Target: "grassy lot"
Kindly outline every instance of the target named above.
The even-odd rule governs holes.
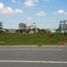
[[[42,45],[40,44],[45,45],[45,44],[50,45],[55,45],[56,43],[56,45],[60,44],[58,45],[62,44],[67,43],[67,35],[61,34],[59,33],[58,35],[57,33],[53,35],[53,36],[49,38],[49,37],[47,33],[43,33],[31,34],[23,34],[9,33],[1,33],[0,36],[0,44],[3,45]]]

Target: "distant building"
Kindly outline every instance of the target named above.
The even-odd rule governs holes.
[[[67,33],[67,20],[62,20],[61,22],[60,20],[59,30],[63,33]]]
[[[26,29],[26,24],[22,23],[19,24],[19,29]]]
[[[26,25],[26,28],[29,33],[37,33],[38,32],[37,29],[36,23],[34,23]]]
[[[15,33],[16,33],[16,29],[4,29],[4,32]]]
[[[35,23],[29,24],[20,23],[19,26],[19,30],[18,28],[19,32],[20,33],[36,33],[37,32],[37,28]]]
[[[38,32],[37,29],[36,24],[34,23],[26,25],[27,24],[21,23],[18,25],[18,29],[4,29],[5,32],[14,33],[37,33]]]
[[[22,33],[26,33],[26,24],[22,23],[19,24],[19,30],[18,28],[19,31],[17,32]]]

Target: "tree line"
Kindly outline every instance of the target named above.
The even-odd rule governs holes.
[[[3,32],[3,26],[1,21],[0,24],[0,33]]]

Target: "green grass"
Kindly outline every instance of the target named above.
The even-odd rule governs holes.
[[[58,45],[62,44],[67,43],[67,35],[62,34],[58,33],[60,34],[55,33],[50,39],[47,33],[43,33],[31,34],[23,34],[9,33],[1,33],[0,36],[0,44],[3,45],[56,45],[60,44]]]

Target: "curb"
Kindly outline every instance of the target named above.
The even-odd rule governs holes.
[[[9,47],[20,47],[18,48],[23,47],[34,47],[32,48],[41,47],[67,47],[67,45],[40,45],[42,46],[34,45],[0,45],[0,47],[6,47],[4,48]]]

